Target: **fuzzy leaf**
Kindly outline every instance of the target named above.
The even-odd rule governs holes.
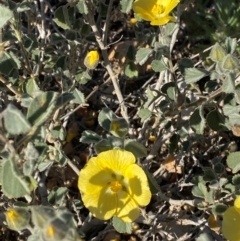
[[[186,68],[184,73],[184,77],[187,84],[194,83],[200,80],[204,77],[209,75],[209,72],[203,69],[197,68]]]
[[[94,144],[99,142],[102,138],[96,133],[92,131],[88,130],[85,130],[85,132],[84,130],[80,139],[80,142],[88,144],[93,143],[94,143]]]
[[[112,219],[112,224],[116,231],[120,233],[127,233],[131,234],[132,232],[132,227],[131,223],[128,223],[124,222],[120,219],[114,216]]]
[[[27,117],[31,124],[36,126],[40,126],[42,124],[47,120],[54,110],[55,109],[58,96],[59,95],[55,92],[49,91],[50,92],[45,92],[41,94],[34,98],[30,105],[27,113]]]
[[[3,113],[4,119],[4,125],[6,129],[8,132],[9,133],[13,135],[25,134],[30,131],[31,127],[30,123],[27,121],[25,117],[20,110],[17,109],[14,105],[10,104],[9,104],[6,109]]]
[[[225,124],[225,120],[224,116],[223,116],[216,110],[211,111],[207,116],[206,119],[208,125],[212,130],[217,131],[223,130],[224,124]]]
[[[26,195],[30,194],[31,190],[29,187],[28,183],[25,181],[21,175],[17,173],[17,169],[16,171],[12,160],[5,160],[3,164],[2,171],[2,190],[5,195],[9,198],[17,198],[22,197]]]
[[[167,68],[163,61],[161,60],[153,60],[151,64],[152,69],[156,72],[160,72],[167,69]]]
[[[4,27],[7,23],[13,16],[13,12],[8,8],[5,6],[1,4],[0,5],[0,29]]]
[[[121,7],[121,12],[126,13],[127,14],[131,11],[132,7],[133,0],[122,0],[120,1]]]
[[[105,130],[110,131],[111,125],[112,120],[115,118],[117,118],[115,114],[108,108],[103,108],[99,114],[98,119],[99,125],[105,129]]]
[[[223,91],[223,92],[228,93],[235,93],[235,74],[233,73],[228,73],[226,77],[223,81],[222,87]]]
[[[147,61],[149,57],[152,53],[153,50],[149,48],[140,48],[137,52],[136,57],[136,61],[141,65],[142,65]]]
[[[231,54],[229,54],[225,56],[222,62],[222,68],[225,70],[232,71],[230,72],[235,72],[239,67],[239,62],[237,58]]]
[[[97,143],[96,143],[94,147],[95,147],[96,151],[98,154],[104,151],[107,151],[113,149],[113,146],[110,140],[102,139],[104,140],[102,140]]]
[[[145,121],[146,120],[151,117],[152,113],[149,109],[145,108],[143,109],[142,109],[138,112],[138,116],[141,118],[141,122]]]
[[[132,61],[131,61],[127,63],[124,68],[124,72],[127,77],[131,78],[138,77],[138,69],[134,62]]]
[[[127,121],[123,118],[115,118],[111,121],[110,130],[111,134],[115,135],[114,136],[122,138],[123,137],[128,133],[129,125]]]
[[[68,8],[65,6],[59,6],[61,7],[57,8],[54,14],[54,19],[53,19],[54,21],[57,25],[65,30],[68,29],[70,29],[69,17],[68,12]]]
[[[73,92],[74,97],[75,97],[73,101],[73,102],[77,104],[81,104],[85,103],[85,98],[83,93],[76,88],[75,88]]]
[[[226,52],[225,49],[222,48],[219,44],[220,43],[216,43],[211,50],[210,54],[210,58],[215,62],[219,62],[223,60],[221,59],[225,58],[223,57],[226,56]]]
[[[85,2],[85,0],[79,0],[77,4],[77,8],[80,13],[83,14],[88,14],[88,8]]]
[[[227,161],[228,168],[229,167],[231,168],[233,173],[237,173],[240,169],[240,152],[232,152],[234,153],[230,153],[228,156],[226,161]]]
[[[220,203],[216,203],[218,204],[214,204],[212,208],[212,213],[216,215],[223,215],[223,214],[226,210],[228,208],[227,205]]]
[[[179,69],[183,75],[185,73],[185,69],[189,68],[193,68],[194,66],[194,65],[193,61],[189,58],[183,58],[179,60],[178,63]]]
[[[240,187],[240,174],[235,174],[237,175],[234,175],[232,179],[232,183],[235,185],[239,185]]]
[[[193,130],[194,128],[194,131],[198,134],[203,134],[203,132],[205,125],[205,121],[202,111],[203,113],[202,106],[198,108],[193,112],[193,113],[190,118],[190,125]]]
[[[228,53],[233,54],[235,52],[237,45],[237,40],[238,39],[234,38],[227,37],[225,41],[225,45]]]
[[[147,151],[145,147],[141,144],[135,141],[131,140],[125,140],[124,142],[124,146],[125,150],[132,152],[136,158],[141,158],[146,156],[147,155]]]

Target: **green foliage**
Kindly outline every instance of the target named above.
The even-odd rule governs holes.
[[[142,48],[138,50],[136,54],[136,61],[141,65],[143,65],[148,59],[151,54],[152,54],[153,50],[152,50],[148,48]]]
[[[8,8],[1,4],[0,5],[0,29],[4,27],[4,25],[6,25],[9,20],[13,17],[13,15],[12,11]]]
[[[4,118],[4,125],[6,129],[8,132],[9,133],[13,135],[25,134],[30,131],[31,127],[30,123],[28,121],[25,117],[14,105],[10,104],[9,104],[3,114]]]
[[[240,160],[239,162],[240,158],[239,160],[240,156],[240,152],[232,152],[234,153],[230,153],[227,158],[227,163],[228,167],[230,167],[231,168],[233,173],[237,173],[240,169]]]
[[[30,194],[32,190],[36,188],[36,186],[31,186],[30,180],[26,178],[19,172],[13,159],[8,159],[10,160],[4,160],[3,165],[2,163],[2,168],[1,172],[2,172],[1,176],[2,180],[1,179],[2,190],[5,195],[10,198],[17,198],[25,196]]]
[[[55,92],[45,92],[38,95],[38,96],[34,98],[30,105],[28,109],[27,117],[29,121],[32,125],[39,126],[45,122],[49,117],[52,113],[55,107],[56,107],[56,103],[58,96],[59,95]]]
[[[129,13],[132,8],[132,6],[133,0],[122,0],[120,1],[121,7],[121,11],[124,13]]]
[[[174,190],[188,194],[188,198],[200,202],[195,208],[200,214],[203,210],[221,216],[234,197],[239,194],[240,180],[240,156],[239,149],[229,152],[228,143],[238,140],[240,123],[239,46],[239,37],[240,9],[238,0],[234,0],[230,3],[223,0],[215,1],[181,1],[182,5],[171,14],[177,17],[176,22],[160,26],[152,26],[145,21],[131,22],[133,0],[114,1],[111,10],[109,2],[77,0],[71,0],[54,5],[53,1],[44,1],[39,4],[26,0],[22,1],[4,1],[0,6],[0,177],[2,194],[8,205],[15,207],[18,199],[24,203],[25,209],[15,209],[23,215],[18,223],[12,223],[7,219],[8,227],[16,231],[29,230],[28,241],[63,240],[75,241],[83,238],[78,234],[76,220],[87,235],[86,240],[93,239],[94,232],[85,229],[91,221],[86,219],[87,211],[79,212],[84,207],[77,190],[77,175],[89,157],[106,150],[117,148],[128,150],[133,153],[139,164],[143,164],[152,194],[166,191],[161,189],[162,184],[167,185],[169,197],[174,199],[179,197]],[[84,62],[87,51],[98,50],[100,55],[99,65],[93,70],[86,69]],[[133,231],[130,223],[125,223],[114,217],[111,223],[116,231],[129,234]],[[148,219],[152,207],[156,207],[156,199],[153,195],[151,203],[147,208],[144,217],[148,229],[154,228]],[[179,181],[188,182],[192,176],[192,193],[184,185],[179,189]],[[166,166],[172,176],[166,179],[161,167]],[[170,152],[175,159],[166,164],[164,160]],[[199,240],[212,240],[204,233],[195,239]],[[176,172],[176,167],[180,163],[185,172]],[[56,173],[57,181],[51,179]],[[74,138],[68,138],[71,133]],[[145,226],[141,227],[144,232]]]
[[[129,235],[132,231],[132,228],[131,223],[126,223],[124,222],[120,219],[116,217],[113,217],[112,222],[112,224],[116,231],[118,231],[120,233],[129,233]]]

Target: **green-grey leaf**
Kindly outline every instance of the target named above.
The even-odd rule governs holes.
[[[233,176],[232,181],[233,184],[236,185],[240,186],[240,174],[237,174]]]
[[[132,232],[132,227],[131,222],[128,223],[124,222],[120,219],[114,216],[112,219],[112,224],[116,231],[120,233],[127,233],[131,234]]]
[[[237,173],[240,169],[240,152],[232,152],[234,153],[230,153],[228,156],[226,161],[227,161],[228,168],[229,167],[231,168],[233,173]]]
[[[227,49],[227,52],[231,54],[233,54],[235,52],[237,45],[237,40],[238,39],[234,38],[227,37],[225,41],[225,45]]]
[[[194,65],[193,61],[189,58],[183,58],[179,60],[178,63],[179,69],[183,75],[185,73],[185,69],[189,68],[193,68],[194,66]]]
[[[124,146],[125,150],[132,152],[136,158],[141,158],[146,156],[147,155],[147,151],[145,147],[141,144],[135,141],[128,139],[130,140],[125,140],[124,142]]]
[[[169,97],[169,99],[173,100],[174,102],[176,99],[176,91],[177,93],[176,87],[176,83],[174,82],[169,82],[165,84],[164,84],[161,89],[161,91]]]
[[[212,111],[207,115],[206,120],[208,125],[212,130],[217,131],[223,130],[224,124],[225,124],[225,120],[224,116],[220,114],[217,110],[214,110]]]
[[[9,198],[17,198],[25,196],[30,194],[31,190],[28,185],[28,184],[23,178],[20,174],[19,175],[13,166],[14,165],[12,160],[6,160],[3,162],[2,175],[2,190],[5,195]]]
[[[77,104],[81,104],[85,103],[85,98],[83,93],[76,88],[75,88],[73,92],[74,97],[75,97],[73,101],[73,102]]]
[[[148,59],[151,54],[152,54],[153,50],[149,48],[140,48],[137,52],[136,57],[136,61],[141,65],[143,65]]]
[[[152,69],[156,72],[160,72],[167,69],[167,67],[164,63],[162,59],[160,60],[153,60],[151,64]]]
[[[54,110],[56,106],[56,102],[58,97],[58,93],[50,91],[48,92],[46,92],[42,93],[33,99],[33,100],[30,105],[27,113],[27,117],[31,124],[36,126],[40,126],[42,124],[47,120]]]
[[[212,208],[212,213],[215,215],[223,215],[223,214],[227,209],[228,208],[227,205],[226,205],[222,203],[216,203],[218,204],[214,204]]]
[[[80,13],[83,14],[88,14],[88,8],[85,2],[85,0],[79,0],[77,4],[77,8]]]
[[[111,121],[110,130],[111,134],[117,137],[123,138],[121,137],[123,137],[128,133],[129,125],[127,121],[123,118],[115,118]]]
[[[223,81],[222,87],[223,91],[223,92],[228,93],[235,93],[235,74],[233,73],[227,73],[227,74],[226,78]]]
[[[122,0],[120,1],[121,7],[121,12],[126,13],[127,14],[131,11],[132,7],[133,0]]]
[[[40,90],[39,87],[36,82],[35,79],[31,78],[30,77],[27,81],[26,88],[26,93],[32,96],[34,93]]]
[[[238,68],[239,70],[239,61],[236,57],[231,54],[227,54],[229,55],[226,55],[222,61],[222,67],[225,71],[226,70],[233,72],[237,71]]]
[[[203,193],[198,186],[194,186],[192,189],[192,194],[196,197],[200,198],[204,198],[204,194]]]
[[[111,125],[112,120],[115,118],[117,118],[115,114],[114,115],[113,111],[108,108],[103,108],[100,112],[98,118],[99,125],[105,129],[105,130],[110,131]]]
[[[68,12],[68,8],[65,6],[59,6],[61,7],[57,8],[54,14],[54,19],[53,19],[54,21],[57,25],[65,30],[68,29],[70,29],[69,19]]]
[[[127,63],[124,68],[124,72],[127,77],[132,78],[137,77],[138,75],[138,69],[136,65],[133,61],[131,61]]]
[[[186,68],[184,73],[184,77],[187,84],[194,83],[200,80],[204,77],[209,75],[209,72],[203,69],[197,68]]]
[[[7,23],[13,16],[13,12],[8,8],[5,6],[1,4],[0,5],[0,29],[4,27]]]
[[[151,117],[152,113],[149,109],[145,108],[143,109],[142,109],[138,112],[138,116],[141,118],[141,122],[145,121],[146,120]]]
[[[210,54],[210,58],[215,62],[219,62],[222,61],[222,60],[227,53],[226,53],[225,49],[222,48],[219,44],[220,43],[216,43],[211,50]]]
[[[99,142],[102,138],[96,133],[92,131],[88,130],[85,130],[85,132],[84,130],[80,139],[80,142],[88,144],[93,143],[94,143],[94,144]]]
[[[209,167],[204,167],[203,169],[204,173],[203,178],[204,181],[211,181],[216,180],[217,177],[213,169]]]
[[[112,146],[111,140],[108,140],[104,139],[102,140],[97,143],[96,143],[94,147],[95,147],[96,151],[98,154],[104,151],[107,151],[113,149],[113,144]]]
[[[30,131],[31,127],[30,123],[27,120],[20,110],[19,110],[14,106],[15,105],[9,104],[3,113],[4,119],[4,125],[6,129],[8,132],[9,133],[14,135],[25,134]]]
[[[194,130],[197,134],[203,134],[203,132],[205,125],[205,120],[203,114],[203,109],[201,105],[199,108],[195,109],[195,110],[191,116],[190,119],[190,125]]]

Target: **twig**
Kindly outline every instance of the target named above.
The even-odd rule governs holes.
[[[177,36],[180,26],[180,16],[181,14],[180,5],[178,5],[177,12],[177,20],[174,31],[172,35],[171,41],[170,44],[170,53],[172,52],[174,45],[176,42]]]
[[[107,47],[107,35],[109,27],[110,20],[112,7],[113,3],[113,0],[110,0],[109,4],[108,5],[108,9],[106,17],[106,19],[103,29],[102,28],[103,33],[102,37],[102,41],[105,47],[106,45]]]
[[[20,98],[21,96],[21,94],[18,90],[14,89],[16,88],[11,85],[13,84],[6,81],[8,80],[5,80],[0,74],[0,81],[11,91],[18,97]]]
[[[128,118],[127,109],[125,105],[123,97],[118,83],[118,79],[114,73],[113,71],[108,57],[107,48],[104,44],[102,40],[97,26],[96,25],[93,14],[90,11],[86,16],[87,19],[92,29],[99,46],[101,50],[105,65],[105,69],[106,68],[111,79],[117,96],[121,109],[121,113],[124,118],[128,121]]]

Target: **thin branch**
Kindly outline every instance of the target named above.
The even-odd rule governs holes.
[[[128,118],[127,109],[125,105],[123,97],[119,86],[118,79],[114,73],[113,71],[108,57],[107,48],[104,44],[103,42],[97,26],[96,25],[94,18],[94,16],[89,12],[86,16],[87,19],[92,29],[99,46],[101,50],[105,65],[105,69],[106,68],[111,79],[117,96],[121,109],[121,113],[124,118],[128,121]]]
[[[0,75],[0,82],[1,82],[12,92],[18,97],[21,97],[22,94],[16,89],[14,89],[16,88],[12,86],[12,83],[7,82],[7,80],[3,78],[4,77]]]

